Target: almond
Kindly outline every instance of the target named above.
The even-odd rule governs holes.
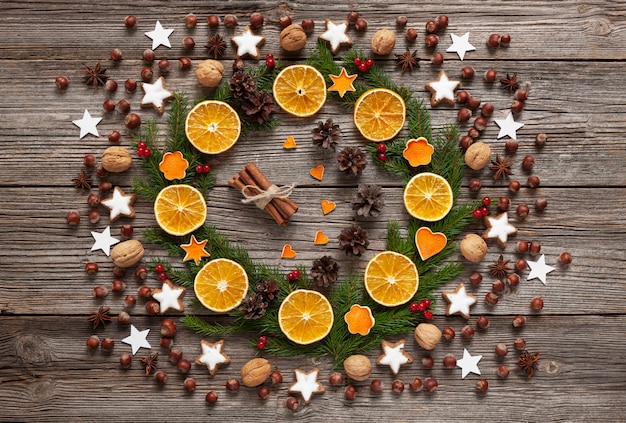
[[[372,366],[371,361],[367,356],[363,355],[353,355],[344,360],[344,369],[348,377],[356,381],[363,381],[368,379],[370,375],[372,370]]]
[[[427,323],[420,323],[416,328],[414,334],[415,340],[423,349],[430,350],[434,349],[441,339],[442,333],[438,327],[433,324]]]
[[[271,370],[271,366],[268,360],[261,358],[255,358],[245,363],[241,370],[241,379],[243,384],[248,387],[255,387],[260,385],[269,377]]]
[[[119,267],[124,268],[131,267],[140,261],[144,255],[144,249],[140,241],[134,240],[126,240],[114,246],[111,251],[110,256],[114,264]]]
[[[101,159],[102,167],[109,172],[118,173],[123,172],[129,169],[132,163],[132,158],[130,152],[126,148],[118,146],[113,146],[106,149],[103,153]]]

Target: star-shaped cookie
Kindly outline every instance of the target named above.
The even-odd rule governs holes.
[[[391,343],[387,341],[382,341],[382,348],[383,352],[377,359],[376,363],[382,365],[388,365],[394,375],[398,374],[401,365],[412,363],[413,357],[404,351],[405,344],[405,340],[402,340],[395,343]]]
[[[508,213],[505,212],[495,217],[485,216],[484,221],[486,228],[483,234],[483,238],[488,239],[495,239],[501,248],[505,248],[509,236],[517,234],[517,228],[508,223]]]
[[[351,91],[349,92],[357,91],[353,85],[354,80],[356,79],[358,75],[348,75],[345,68],[342,68],[339,75],[329,75],[329,76],[333,82],[332,86],[328,88],[328,91],[337,91],[340,97],[344,96],[346,92]]]
[[[470,319],[470,307],[477,302],[477,297],[472,295],[468,295],[463,283],[459,283],[454,291],[443,291],[442,295],[448,304],[445,314],[449,316],[458,313],[466,319]]]
[[[170,281],[168,280],[163,283],[161,288],[157,288],[152,291],[152,297],[160,303],[160,312],[164,313],[171,308],[180,311],[184,311],[184,306],[182,299],[186,291],[186,288],[181,286],[176,286]]]
[[[182,244],[181,247],[185,252],[185,257],[183,258],[183,262],[193,260],[196,265],[200,264],[201,259],[205,257],[210,257],[210,253],[205,250],[205,247],[208,241],[209,240],[204,240],[199,243],[192,233],[189,244]]]
[[[117,185],[114,189],[113,196],[107,199],[100,201],[102,205],[110,209],[110,221],[114,223],[120,216],[135,217],[135,209],[132,207],[137,198],[136,194],[125,194],[123,190]]]
[[[246,26],[242,35],[235,36],[230,39],[237,47],[236,55],[239,59],[248,56],[249,56],[257,60],[261,57],[259,47],[263,45],[265,41],[265,37],[261,36],[254,35],[251,30],[249,26]]]
[[[165,101],[173,97],[173,93],[165,88],[165,79],[161,76],[153,84],[142,82],[142,87],[145,94],[141,101],[141,107],[153,107],[159,114],[163,114],[165,107]]]
[[[202,353],[196,358],[195,363],[198,364],[206,365],[211,375],[214,376],[217,371],[219,365],[225,365],[229,364],[231,360],[230,357],[223,353],[224,340],[221,340],[215,343],[211,343],[205,340],[201,340]]]
[[[323,393],[325,391],[325,387],[321,383],[317,381],[319,370],[316,368],[308,372],[305,372],[298,369],[295,369],[296,382],[289,387],[289,393],[300,393],[304,399],[305,403],[309,403],[313,394]]]
[[[499,139],[505,136],[508,136],[512,139],[516,140],[516,131],[524,126],[524,124],[520,122],[515,122],[513,115],[510,111],[505,119],[495,119],[495,123],[501,128],[498,134],[497,139]]]
[[[130,335],[122,339],[121,342],[128,344],[131,346],[132,355],[135,355],[140,348],[144,348],[151,349],[151,345],[147,342],[147,337],[151,329],[147,329],[140,331],[133,325],[131,323],[130,330]]]
[[[348,23],[346,22],[337,25],[330,20],[331,19],[326,19],[326,31],[319,35],[319,39],[327,41],[330,45],[331,52],[333,55],[337,53],[342,45],[352,45],[352,41],[350,37],[346,34],[348,27]]]
[[[438,75],[438,78],[434,81],[425,84],[425,87],[431,94],[430,102],[433,107],[438,105],[443,102],[453,105],[455,104],[455,91],[460,84],[460,81],[456,81],[450,80],[444,70],[441,70]]]

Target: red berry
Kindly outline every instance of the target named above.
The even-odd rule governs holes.
[[[287,274],[287,277],[288,281],[292,282],[296,280],[295,276],[294,276],[293,272],[291,272]]]
[[[273,58],[270,58],[266,59],[266,66],[270,68],[274,68],[275,66],[275,60]]]
[[[272,53],[268,53],[267,55],[266,53],[266,59],[274,59],[274,57]]]
[[[206,164],[202,165],[202,173],[208,174],[210,171],[211,170],[210,165]]]
[[[378,153],[385,153],[387,149],[386,145],[381,143],[379,145],[378,143],[377,149]]]
[[[259,339],[259,341],[266,343],[267,341],[267,337],[265,336],[260,336]]]
[[[362,61],[360,57],[355,57],[354,61],[354,65],[357,67],[360,67],[362,65]]]
[[[293,273],[295,279],[297,279],[300,277],[300,273],[299,270],[295,269],[292,273]]]
[[[158,276],[158,279],[163,282],[167,280],[168,278],[167,274],[164,272],[160,272]]]
[[[366,68],[371,68],[373,66],[374,62],[372,58],[367,58],[365,62],[365,65],[368,67]]]
[[[430,308],[431,304],[431,301],[428,299],[424,299],[423,302],[426,308],[426,309]]]
[[[418,311],[422,311],[421,312],[426,310],[425,302],[421,301],[417,304],[417,307]]]
[[[383,161],[383,162],[387,160],[387,155],[384,153],[378,153],[377,156],[378,160]]]
[[[151,153],[151,150],[149,149],[145,149],[144,152],[143,157],[147,158],[150,157]]]
[[[162,273],[164,270],[164,266],[161,264],[159,263],[155,265],[155,271],[158,273]]]
[[[489,211],[487,207],[483,207],[479,210],[481,211],[481,216],[487,216],[489,213]]]
[[[262,342],[260,339],[257,343],[257,347],[259,350],[263,350],[266,346],[266,342]]]
[[[200,164],[195,166],[195,170],[196,174],[202,174],[203,172],[203,165]]]
[[[368,69],[367,65],[365,63],[361,63],[358,67],[359,71],[364,72],[366,72]]]
[[[430,311],[428,310],[424,312],[424,318],[427,320],[431,320],[433,317],[433,313]]]
[[[482,200],[482,202],[483,206],[487,207],[491,204],[491,200],[490,197],[484,197]]]
[[[138,142],[137,147],[138,151],[140,148],[141,150],[145,150],[147,148],[147,144],[145,142],[141,141],[142,142]]]
[[[479,218],[483,216],[482,215],[481,209],[475,209],[472,213],[475,218]]]
[[[412,302],[411,304],[410,302],[409,308],[411,312],[416,313],[418,310],[418,303]]]

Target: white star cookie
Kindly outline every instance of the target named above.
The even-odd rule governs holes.
[[[517,228],[509,224],[507,211],[496,217],[485,216],[484,221],[487,227],[483,234],[483,238],[488,239],[495,239],[502,249],[505,247],[509,236],[517,234]]]
[[[316,368],[308,372],[304,372],[298,369],[295,369],[296,382],[289,387],[289,393],[300,393],[304,399],[305,403],[309,403],[313,394],[323,393],[325,391],[325,387],[317,381],[319,370]]]
[[[391,343],[386,341],[382,341],[382,347],[383,353],[377,358],[377,364],[385,365],[389,366],[394,375],[398,374],[401,365],[412,363],[413,357],[404,351],[405,344],[405,340],[402,340],[395,343]]]
[[[120,187],[116,186],[114,189],[113,196],[107,199],[100,201],[102,205],[110,209],[110,221],[114,223],[120,216],[135,217],[135,209],[132,207],[137,197],[136,194],[131,194],[127,195]]]
[[[161,23],[157,20],[153,31],[146,32],[145,35],[151,39],[152,39],[152,50],[156,49],[161,45],[166,47],[171,48],[169,37],[175,29],[166,29],[162,27]]]
[[[224,365],[229,364],[231,360],[230,357],[223,353],[224,340],[221,340],[215,343],[210,343],[205,340],[201,340],[202,353],[196,358],[195,363],[206,365],[212,377],[216,373],[219,365]]]
[[[434,81],[425,84],[426,89],[431,92],[430,102],[433,107],[438,105],[443,102],[453,105],[455,104],[455,91],[460,84],[460,81],[451,81],[443,69],[438,73],[438,78]]]
[[[121,342],[128,344],[131,346],[132,355],[135,355],[140,348],[144,348],[151,349],[151,345],[147,342],[147,337],[151,329],[146,329],[142,331],[137,330],[137,329],[132,323],[130,329],[131,331],[129,336],[121,340]]]
[[[236,54],[238,58],[242,58],[248,56],[255,58],[257,60],[261,57],[259,47],[263,45],[265,41],[265,37],[259,36],[253,34],[248,26],[246,26],[242,35],[235,36],[231,38],[231,41],[237,46],[237,50]]]
[[[470,319],[470,307],[477,302],[477,297],[472,295],[468,295],[463,283],[459,283],[454,291],[445,291],[441,294],[448,303],[446,314],[449,316],[458,313],[466,319]]]
[[[352,45],[352,41],[350,37],[346,34],[348,27],[348,23],[346,22],[337,25],[330,20],[331,19],[326,19],[326,31],[320,35],[319,34],[319,39],[327,41],[330,45],[331,51],[332,54],[336,54],[342,45]]]
[[[159,114],[163,114],[165,107],[165,101],[173,97],[173,93],[165,88],[165,79],[161,76],[156,82],[152,84],[143,82],[142,87],[145,94],[141,101],[141,107],[153,107]]]
[[[152,291],[152,297],[160,303],[160,312],[164,313],[171,308],[180,311],[184,310],[182,299],[186,291],[186,287],[176,286],[170,281],[168,280],[163,283],[161,288],[157,288]]]

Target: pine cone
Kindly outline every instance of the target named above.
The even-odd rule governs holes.
[[[260,282],[256,285],[256,290],[257,294],[261,295],[266,302],[269,302],[278,297],[279,293],[279,288],[277,282],[273,280],[268,279]]]
[[[329,256],[324,256],[319,259],[314,260],[312,269],[311,270],[311,274],[312,278],[318,286],[323,287],[327,287],[336,282],[339,266],[333,258]]]
[[[265,313],[268,305],[264,300],[263,296],[257,293],[255,295],[244,298],[239,308],[241,312],[245,314],[244,319],[258,319],[262,317]]]
[[[339,125],[333,124],[333,120],[330,118],[325,122],[319,121],[317,127],[312,130],[313,138],[313,143],[325,149],[331,148],[334,152],[337,142],[338,144],[341,140],[341,135]]]
[[[275,106],[272,96],[270,94],[263,92],[255,91],[247,94],[244,98],[241,106],[250,118],[255,119],[260,124],[271,120],[271,114],[274,110]]]
[[[339,248],[347,255],[361,256],[365,250],[369,246],[369,242],[366,231],[365,231],[359,226],[354,224],[343,229],[339,236]]]
[[[338,167],[340,171],[345,173],[350,176],[357,176],[361,174],[366,165],[366,154],[359,148],[345,147],[339,154],[338,159]]]
[[[384,201],[385,194],[381,192],[381,186],[377,185],[363,184],[359,184],[358,190],[354,195],[351,201],[352,209],[357,211],[358,215],[367,217],[368,216],[376,217],[382,210],[385,204]]]
[[[242,99],[250,93],[256,92],[256,82],[252,76],[248,73],[243,71],[236,71],[231,78],[230,83],[230,87],[233,97],[237,99]]]

